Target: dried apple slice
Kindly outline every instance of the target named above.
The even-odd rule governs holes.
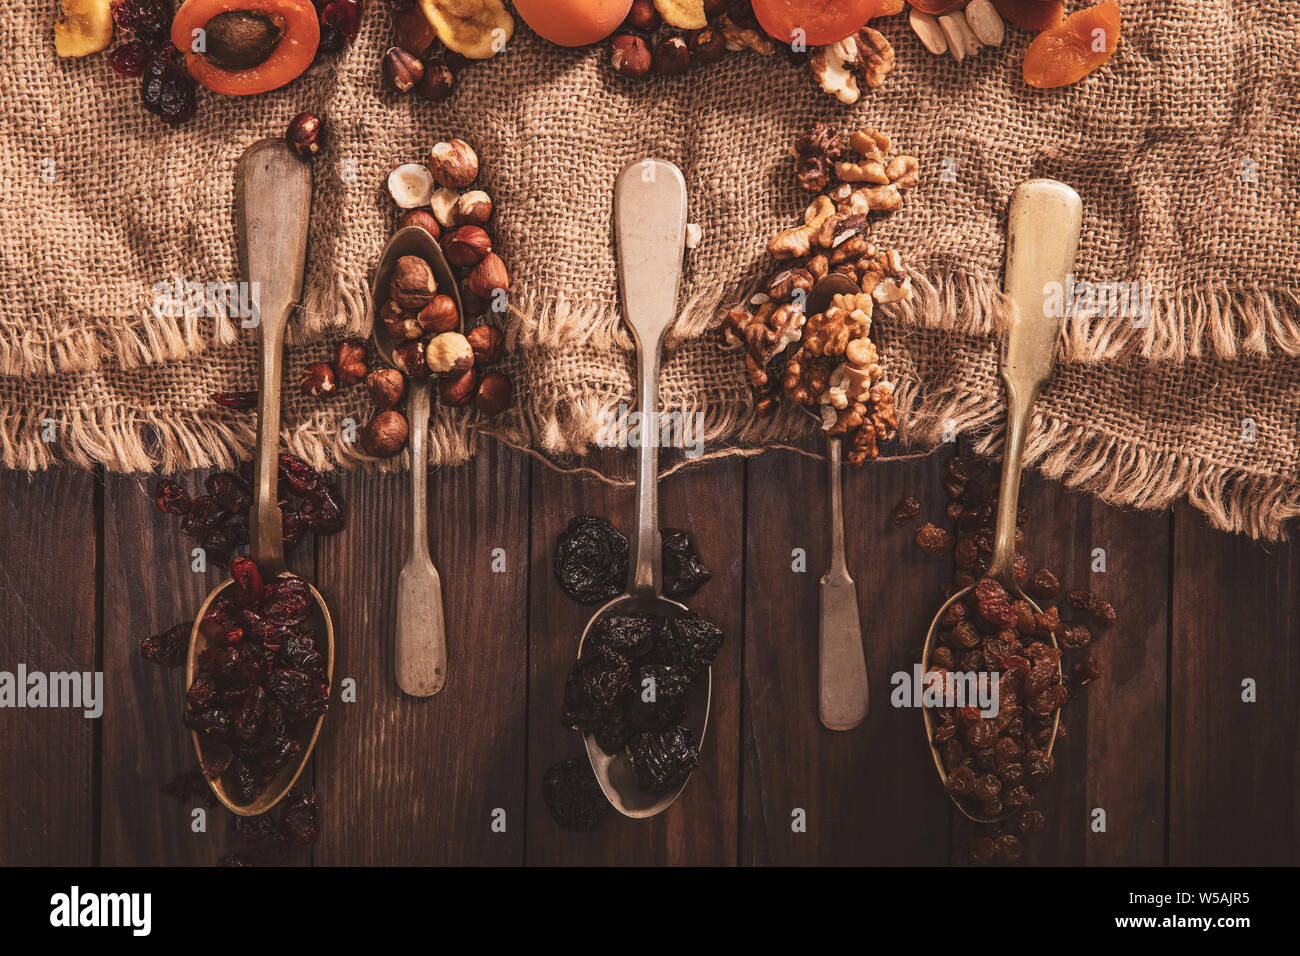
[[[470,59],[487,59],[497,54],[512,37],[515,25],[513,18],[500,0],[420,0],[420,8],[442,42],[449,49]]]
[[[654,0],[654,6],[666,24],[679,29],[692,30],[702,29],[707,26],[707,16],[705,12],[703,0]]]
[[[882,0],[753,0],[753,10],[760,24],[769,35],[783,43],[801,42],[808,47],[823,46],[837,42],[855,33],[877,14]]]
[[[1096,6],[1073,13],[1057,26],[1038,35],[1026,50],[1023,72],[1026,83],[1036,88],[1055,88],[1073,84],[1102,66],[1112,55],[1117,45],[1121,30],[1121,13],[1119,5],[1111,0],[1104,0]]]
[[[82,57],[102,50],[107,47],[112,37],[113,23],[108,0],[63,0],[60,15],[54,26],[55,48],[57,55],[63,57]]]

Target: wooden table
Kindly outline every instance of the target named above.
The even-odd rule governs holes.
[[[330,601],[339,634],[336,682],[355,680],[355,703],[332,702],[312,768],[325,834],[300,860],[322,865],[467,863],[930,864],[964,861],[970,833],[938,786],[916,712],[889,707],[889,674],[912,667],[951,564],[925,557],[888,514],[904,493],[921,498],[924,517],[943,514],[942,457],[883,464],[849,474],[846,486],[847,544],[861,603],[874,706],[865,725],[847,734],[824,731],[816,717],[816,607],[826,545],[823,465],[788,451],[709,463],[669,477],[661,489],[665,525],[691,528],[715,577],[692,601],[729,635],[714,672],[714,714],[699,770],[680,801],[664,816],[642,824],[609,817],[595,834],[568,834],[554,825],[540,796],[541,774],[555,760],[581,754],[580,740],[558,723],[562,682],[588,611],[563,597],[549,569],[554,538],[573,513],[595,513],[631,529],[632,491],[560,474],[490,440],[471,464],[430,475],[433,554],[443,576],[450,644],[448,685],[429,701],[403,697],[392,676],[393,594],[405,536],[404,479],[347,474],[340,482],[350,513],[346,530],[297,554],[294,569],[314,580]],[[1049,825],[1027,848],[1029,862],[1109,864],[1295,864],[1300,857],[1296,810],[1300,777],[1300,553],[1210,531],[1202,514],[1186,506],[1171,514],[1125,513],[1036,478],[1028,481],[1031,562],[1056,569],[1068,586],[1092,587],[1116,605],[1120,623],[1095,645],[1104,676],[1068,709],[1055,778],[1037,801]],[[206,833],[191,832],[191,808],[161,794],[158,787],[194,763],[181,723],[182,674],[141,660],[137,640],[191,617],[221,572],[193,573],[177,519],[156,512],[140,477],[60,471],[37,476],[0,474],[0,670],[104,670],[106,707],[99,721],[68,710],[0,710],[0,864],[210,864],[238,843],[221,812],[210,813]],[[1096,548],[1106,550],[1106,572],[1089,572]],[[1257,703],[1241,700],[1245,679],[1257,682]],[[795,548],[807,553],[807,572],[792,571]],[[1092,829],[1097,808],[1105,811],[1104,833]]]

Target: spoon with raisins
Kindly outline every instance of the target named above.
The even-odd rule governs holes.
[[[998,822],[1029,805],[1031,790],[1044,783],[1050,772],[1064,690],[1061,686],[1060,652],[1052,619],[1022,591],[1015,572],[1017,511],[1026,438],[1038,395],[1050,377],[1063,315],[1060,297],[1074,265],[1081,229],[1081,201],[1073,189],[1055,180],[1039,179],[1020,184],[1012,198],[1009,212],[1005,293],[1015,306],[1015,317],[1002,344],[1001,365],[1008,411],[992,558],[985,576],[949,597],[932,621],[922,651],[923,720],[935,767],[951,799],[965,816],[977,822]],[[982,711],[968,695],[957,700],[958,688],[976,690],[984,678],[996,676],[997,698],[986,693],[982,701],[997,704]]]
[[[227,726],[220,710],[213,710],[210,725],[190,730],[197,755],[204,769],[219,767],[207,780],[220,802],[238,816],[256,816],[272,808],[289,792],[308,762],[320,731],[332,676],[334,636],[331,614],[318,590],[286,569],[282,520],[278,491],[283,347],[288,319],[302,292],[312,185],[311,169],[279,138],[255,142],[240,158],[236,175],[241,274],[254,290],[260,338],[257,446],[254,461],[254,496],[249,531],[252,560],[232,563],[233,576],[208,594],[193,627],[186,666],[187,705],[198,676],[212,676],[230,686],[237,684],[248,695]],[[310,674],[294,668],[266,679],[272,697],[281,692],[286,715],[299,714],[303,717],[272,741],[283,759],[262,759],[260,777],[235,773],[230,747],[246,745],[237,732],[250,726],[256,698],[267,702],[259,674],[264,661],[256,655],[281,639],[280,630],[311,639],[303,650],[314,655]],[[223,615],[230,626],[212,627]],[[219,663],[223,670],[208,674]]]
[[[628,165],[617,179],[614,197],[614,220],[623,314],[636,346],[638,407],[642,415],[642,436],[658,435],[660,361],[664,336],[675,318],[685,250],[687,198],[685,180],[676,165],[647,158]],[[661,813],[677,799],[694,770],[707,725],[711,688],[711,654],[701,659],[683,693],[681,718],[667,733],[650,735],[628,747],[601,748],[598,732],[584,733],[584,742],[595,776],[610,803],[625,816],[644,819]],[[632,541],[628,591],[597,610],[585,628],[577,652],[582,666],[585,647],[592,647],[593,663],[609,651],[590,640],[595,632],[612,632],[643,644],[652,643],[651,635],[630,632],[636,628],[692,628],[687,607],[664,596],[662,586],[662,553],[658,511],[658,443],[653,437],[639,442],[636,476],[637,523]]]

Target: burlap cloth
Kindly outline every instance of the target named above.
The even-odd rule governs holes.
[[[1018,74],[1027,34],[1010,28],[1006,44],[961,65],[925,53],[900,16],[882,23],[899,56],[885,87],[852,109],[815,90],[808,69],[745,53],[680,79],[631,85],[610,74],[602,51],[559,51],[523,29],[500,59],[467,72],[453,101],[436,105],[383,92],[376,64],[392,32],[385,7],[370,2],[361,38],[332,72],[244,102],[200,93],[199,117],[171,131],[141,109],[135,82],[114,77],[103,56],[61,62],[52,54],[50,5],[23,0],[0,20],[0,225],[0,459],[8,468],[39,469],[60,462],[128,471],[226,465],[252,445],[252,414],[215,407],[210,393],[255,387],[255,338],[228,320],[158,318],[150,309],[153,285],[177,275],[199,283],[237,279],[231,190],[236,159],[253,140],[280,133],[293,113],[308,108],[328,118],[331,146],[317,160],[306,295],[287,358],[287,382],[342,334],[365,332],[367,274],[395,220],[383,181],[394,164],[419,159],[434,140],[458,133],[478,146],[497,206],[496,243],[513,272],[508,327],[520,407],[494,428],[506,439],[560,459],[582,453],[610,409],[632,398],[627,340],[619,325],[610,230],[611,183],[626,161],[657,154],[682,166],[705,241],[690,254],[675,345],[663,374],[664,405],[703,413],[711,448],[760,446],[806,436],[810,421],[796,413],[755,421],[739,363],[702,333],[720,305],[744,296],[767,269],[765,238],[797,216],[804,202],[792,185],[788,144],[813,120],[878,126],[923,163],[923,183],[875,235],[907,256],[918,295],[876,327],[905,415],[904,441],[928,446],[958,432],[995,447],[1002,413],[995,338],[1008,316],[1000,292],[1006,200],[1019,180],[1049,174],[1075,186],[1086,207],[1078,277],[1093,282],[1148,282],[1147,322],[1083,312],[1066,321],[1058,369],[1037,414],[1028,457],[1047,474],[1120,505],[1163,508],[1184,495],[1217,526],[1274,539],[1300,510],[1300,319],[1297,315],[1300,21],[1286,0],[1125,1],[1123,41],[1109,66],[1069,91],[1028,90]],[[319,402],[286,389],[286,446],[319,465],[357,462],[339,422],[368,414],[360,389]],[[481,422],[440,409],[433,424],[432,461],[454,463],[472,455]]]

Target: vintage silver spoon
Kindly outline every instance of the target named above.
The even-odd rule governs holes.
[[[429,551],[427,505],[428,456],[426,446],[431,409],[432,386],[429,379],[407,376],[406,412],[409,424],[411,510],[410,543],[407,559],[399,575],[395,651],[395,678],[402,691],[414,697],[428,697],[437,694],[445,684],[447,673],[446,629],[440,578]],[[422,228],[411,226],[398,230],[386,246],[372,278],[370,316],[376,349],[385,362],[396,367],[393,352],[398,344],[374,316],[375,304],[386,290],[397,260],[404,255],[416,255],[430,264],[439,290],[453,297],[463,325],[463,313],[457,282],[436,240]]]
[[[631,546],[632,561],[628,592],[597,609],[584,631],[577,650],[579,657],[595,622],[610,615],[640,612],[672,617],[687,611],[686,606],[663,597],[661,572],[662,552],[658,514],[658,450],[656,417],[659,410],[659,374],[663,337],[675,317],[684,256],[687,206],[685,181],[678,167],[664,161],[649,159],[631,163],[619,176],[614,195],[614,218],[623,313],[636,345],[638,407],[643,416],[636,476],[637,522]],[[685,786],[685,781],[671,793],[656,795],[644,794],[637,786],[634,772],[625,754],[607,755],[589,733],[583,739],[594,773],[607,798],[620,813],[633,818],[648,818],[668,809]],[[711,668],[704,682],[692,691],[685,725],[698,732],[698,747],[703,745],[711,697]]]
[[[260,341],[260,377],[257,443],[253,477],[254,498],[250,524],[250,551],[263,574],[280,578],[295,577],[286,570],[278,482],[283,347],[288,318],[302,290],[312,187],[311,167],[293,154],[282,139],[267,139],[252,145],[241,157],[236,174],[237,192],[236,203],[242,276],[256,288]],[[236,804],[219,777],[208,782],[224,807],[241,816],[259,815],[276,805],[293,786],[309,760],[320,731],[323,714],[313,724],[296,759],[284,767],[251,804]],[[319,592],[307,582],[316,606],[310,618],[318,637],[317,649],[324,659],[327,676],[332,680],[334,631],[328,607]],[[199,655],[209,643],[200,626],[213,601],[234,582],[229,579],[210,592],[194,622],[187,656],[185,688],[193,684]],[[202,761],[203,744],[198,732],[191,731],[194,748]]]
[[[1042,609],[1021,590],[1014,575],[1016,521],[1025,443],[1036,399],[1051,373],[1063,317],[1049,306],[1053,290],[1063,289],[1068,275],[1072,273],[1081,231],[1081,202],[1075,190],[1055,180],[1040,179],[1023,182],[1013,194],[1009,214],[1005,291],[1015,306],[1015,316],[1002,346],[1001,373],[1006,388],[1008,415],[995,529],[995,545],[987,576],[999,581],[1013,599],[1026,600],[1037,614]],[[946,609],[972,594],[973,584],[950,597],[932,620],[923,648],[922,668],[927,669]],[[934,739],[934,727],[929,707],[921,710],[934,763],[944,785],[948,774]],[[976,822],[996,822],[1006,818],[1012,811],[990,818],[974,814],[953,794],[949,795],[962,813]],[[1047,749],[1049,756],[1054,746],[1059,719],[1058,709]]]

